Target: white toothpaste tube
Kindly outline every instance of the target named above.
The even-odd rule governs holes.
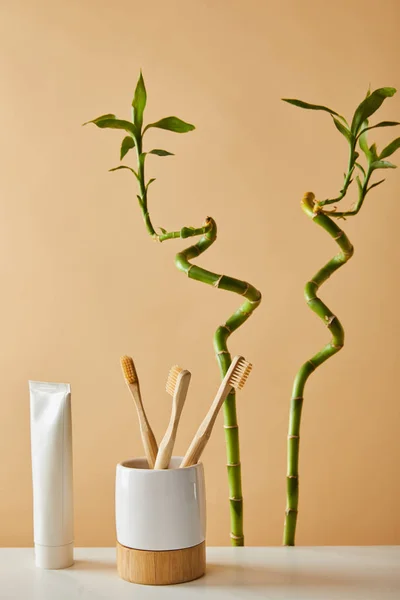
[[[71,395],[70,384],[29,381],[30,397],[31,447],[33,484],[34,522],[34,535],[36,566],[47,569],[59,569],[70,567],[73,563],[73,508]]]

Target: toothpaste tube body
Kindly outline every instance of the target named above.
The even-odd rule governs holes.
[[[32,462],[34,514],[34,534],[36,566],[47,569],[61,569],[73,565],[73,508],[71,395],[69,384],[29,381],[30,397],[31,448]]]

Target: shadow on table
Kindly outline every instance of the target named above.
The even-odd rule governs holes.
[[[116,574],[117,572],[116,560],[103,560],[99,559],[89,560],[81,560],[77,559],[79,560],[75,560],[74,565],[70,568],[71,570],[88,571],[108,571],[113,570]]]
[[[319,570],[311,571],[282,569],[265,566],[250,567],[245,565],[237,565],[208,562],[206,576],[194,582],[190,585],[206,586],[245,587],[285,586],[296,588],[329,588],[340,587],[357,590],[377,588],[390,590],[392,585],[399,585],[399,579],[394,576],[392,580],[387,574],[378,579],[376,573],[371,576],[364,572],[362,577],[338,571],[334,572]]]

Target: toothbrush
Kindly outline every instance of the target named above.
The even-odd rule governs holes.
[[[166,391],[173,397],[171,415],[169,423],[165,434],[160,444],[154,469],[168,469],[176,437],[179,421],[186,398],[188,389],[190,383],[191,375],[189,371],[183,369],[176,365],[171,368],[169,374],[166,385]]]
[[[157,455],[158,449],[156,440],[146,415],[143,405],[140,391],[139,382],[134,363],[132,358],[128,356],[122,356],[120,361],[124,377],[127,385],[134,400],[138,416],[142,440],[149,468],[153,469]]]
[[[245,384],[248,376],[253,366],[241,356],[235,356],[219,388],[216,396],[208,412],[191,443],[181,464],[180,468],[191,466],[197,463],[210,437],[217,416],[226,398],[232,389],[241,390]]]

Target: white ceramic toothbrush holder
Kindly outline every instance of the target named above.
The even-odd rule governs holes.
[[[117,563],[119,575],[124,579],[131,582],[152,585],[162,585],[180,583],[201,577],[205,572],[205,547],[206,511],[204,470],[202,463],[179,469],[182,457],[172,457],[169,470],[149,470],[146,458],[137,458],[124,461],[117,465],[116,478],[116,511]]]

